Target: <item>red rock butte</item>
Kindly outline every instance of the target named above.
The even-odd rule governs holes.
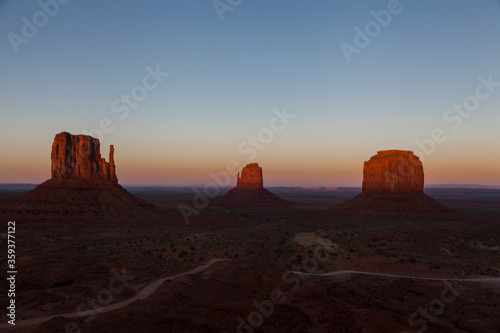
[[[256,208],[263,207],[288,207],[290,203],[280,198],[263,187],[263,169],[256,163],[252,163],[245,166],[242,170],[241,175],[238,172],[236,188],[231,189],[226,195],[214,199],[211,203],[212,206],[239,207],[252,207]]]
[[[168,212],[157,209],[153,204],[132,195],[118,183],[114,158],[114,146],[110,146],[109,162],[101,158],[99,140],[86,135],[72,135],[63,131],[55,136],[52,146],[51,161],[51,178],[38,186],[34,189],[19,196],[0,203],[0,215],[10,217],[44,218],[51,222],[58,218],[78,218],[78,221],[85,221],[81,218],[93,221],[97,219],[106,221],[108,224],[112,222],[121,223],[126,220],[142,221],[157,220],[163,219]]]
[[[412,151],[394,150],[379,151],[368,161],[364,162],[362,191],[401,193],[406,192],[423,192],[424,188],[424,176],[422,163],[419,159]]]
[[[259,167],[258,163],[247,164],[242,170],[240,178],[240,172],[237,177],[237,183],[236,188],[243,188],[258,189],[263,188],[263,176],[262,167]]]
[[[379,151],[368,161],[364,162],[362,193],[347,201],[339,206],[340,211],[349,215],[378,216],[386,215],[399,216],[403,215],[412,216],[423,216],[434,217],[451,213],[450,209],[423,193],[424,185],[424,174],[422,164],[418,157],[414,155],[412,151],[394,150]]]
[[[100,144],[99,140],[87,135],[72,135],[66,132],[63,132],[56,135],[52,146],[51,161],[52,159],[51,170],[51,177],[61,181],[71,179],[90,182],[104,182],[109,181],[114,183],[118,183],[114,160],[114,146],[110,145],[109,159],[109,163],[102,158],[100,152]]]

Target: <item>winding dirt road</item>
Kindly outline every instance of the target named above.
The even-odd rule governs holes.
[[[123,308],[138,300],[142,300],[152,295],[166,281],[175,279],[187,275],[200,273],[218,262],[225,261],[224,259],[212,259],[204,265],[197,267],[187,272],[177,274],[157,280],[145,286],[133,297],[123,301],[102,307],[84,311],[54,315],[25,320],[17,321],[15,326],[5,323],[0,324],[0,329],[9,328],[13,329],[23,327],[40,324],[50,320],[56,317],[75,318],[84,317],[112,311]],[[311,276],[321,276],[325,277],[354,274],[402,278],[424,280],[443,281],[474,282],[500,282],[500,278],[496,277],[477,278],[465,279],[442,278],[424,277],[389,274],[357,271],[345,270],[317,274],[292,271],[293,274]]]
[[[175,279],[186,275],[197,274],[207,269],[216,263],[226,260],[224,259],[212,259],[205,264],[205,265],[197,267],[187,272],[177,274],[157,280],[145,286],[133,297],[120,302],[108,305],[103,307],[77,312],[54,315],[19,321],[16,320],[15,326],[5,323],[0,324],[0,329],[7,328],[15,329],[16,328],[40,324],[50,320],[56,317],[73,318],[84,317],[93,315],[112,311],[123,308],[138,300],[142,300],[150,296],[166,281]]]
[[[500,282],[500,278],[496,277],[476,278],[467,279],[449,278],[443,278],[423,277],[411,276],[388,274],[357,271],[347,270],[340,270],[342,271],[337,271],[326,273],[315,274],[311,273],[306,273],[295,271],[290,272],[297,275],[316,276],[321,276],[325,277],[342,275],[353,274],[370,275],[379,276],[400,278],[415,279],[423,280],[444,281],[472,282]]]

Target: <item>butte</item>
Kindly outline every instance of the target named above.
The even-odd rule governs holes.
[[[241,175],[238,172],[236,187],[232,189],[225,195],[214,199],[212,203],[213,206],[235,207],[247,207],[251,208],[270,207],[286,207],[290,206],[290,203],[280,198],[263,187],[263,172],[262,167],[259,167],[258,163],[252,163],[245,166],[242,170]]]
[[[99,140],[87,135],[73,135],[63,132],[56,135],[52,144],[51,163],[51,178],[38,186],[34,189],[19,196],[0,203],[0,214],[12,218],[46,218],[54,221],[60,218],[73,218],[94,220],[99,219],[109,221],[138,220],[155,220],[161,218],[162,212],[152,204],[134,196],[118,184],[114,159],[114,146],[110,146],[108,163],[101,157]]]
[[[424,177],[423,166],[418,157],[414,155],[412,151],[394,150],[379,151],[368,161],[364,162],[362,193],[340,205],[339,210],[350,215],[379,216],[421,216],[434,217],[453,212],[453,211],[422,192],[424,188]]]

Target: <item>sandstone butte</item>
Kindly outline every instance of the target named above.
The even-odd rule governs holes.
[[[210,204],[214,206],[237,207],[253,207],[257,208],[262,207],[287,207],[291,204],[265,189],[263,185],[263,169],[256,163],[251,163],[244,167],[237,177],[237,185],[225,195],[214,199]]]
[[[409,192],[423,192],[424,188],[424,176],[422,164],[418,157],[414,155],[412,151],[392,150],[379,151],[368,161],[364,162],[362,191],[387,192],[398,193]]]
[[[237,178],[237,183],[236,187],[238,188],[259,189],[263,189],[263,176],[262,167],[259,167],[258,163],[252,163],[247,165],[243,168],[241,174],[241,178],[239,172]]]
[[[101,157],[99,140],[86,135],[72,135],[64,131],[56,135],[52,144],[51,161],[51,178],[38,186],[34,189],[19,196],[0,203],[0,215],[4,215],[10,218],[20,217],[35,218],[49,218],[51,222],[60,217],[81,219],[85,218],[93,220],[98,219],[104,219],[106,223],[115,222],[120,223],[125,220],[139,220],[144,221],[163,219],[167,212],[158,210],[154,205],[132,195],[118,184],[114,159],[114,147],[110,145],[109,162]]]
[[[445,215],[453,211],[423,193],[424,187],[424,176],[423,165],[419,159],[412,151],[396,150],[379,151],[368,161],[364,162],[362,193],[340,205],[340,211],[352,215],[376,216],[387,215],[405,215],[434,217],[438,215]]]
[[[66,132],[63,132],[56,135],[52,145],[51,162],[51,177],[60,181],[71,180],[76,180],[80,182],[99,183],[103,183],[109,181],[113,183],[118,183],[114,159],[114,146],[110,145],[109,159],[109,163],[102,158],[100,152],[100,144],[99,140],[86,135],[72,135]]]

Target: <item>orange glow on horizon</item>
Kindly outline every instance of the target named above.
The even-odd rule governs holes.
[[[255,161],[247,161],[243,158],[226,153],[217,155],[206,152],[201,155],[184,152],[180,154],[167,153],[159,154],[147,149],[136,151],[134,147],[122,148],[118,146],[115,152],[115,160],[119,182],[126,185],[187,186],[214,183],[211,174],[227,173],[227,162],[233,160],[237,167],[230,177],[229,186],[236,185],[236,174],[247,164]],[[321,155],[311,150],[298,156],[296,152],[285,151],[279,155],[274,151],[265,151],[255,160],[263,168],[264,186],[338,187],[348,186],[361,187],[363,172],[363,163],[377,152],[372,152],[362,156],[353,152],[340,158],[344,151]],[[465,156],[457,152],[440,152],[432,156],[422,158],[424,166],[425,184],[463,184],[500,185],[500,174],[498,168],[500,157],[494,156],[483,156],[478,152],[474,155]],[[3,159],[0,171],[0,183],[40,183],[50,178],[50,161],[47,157],[47,149],[35,150],[32,155],[22,154],[10,148]],[[107,159],[109,147],[101,144],[101,155]]]

